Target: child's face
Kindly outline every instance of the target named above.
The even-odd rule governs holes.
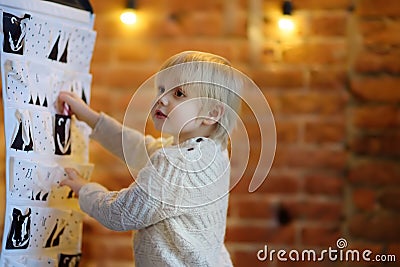
[[[186,91],[180,87],[177,87],[166,92],[163,86],[159,86],[159,91],[157,101],[156,101],[152,110],[152,118],[156,129],[164,133],[172,135],[177,140],[183,141],[190,138],[203,135],[202,128],[202,117],[200,116],[202,104],[201,101],[194,92]]]

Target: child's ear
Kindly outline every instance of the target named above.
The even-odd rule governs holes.
[[[208,116],[206,116],[203,120],[203,124],[207,125],[211,125],[217,123],[224,113],[225,110],[223,105],[221,104],[217,104],[213,106],[213,109],[208,112]]]

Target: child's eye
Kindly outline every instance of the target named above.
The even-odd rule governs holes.
[[[180,97],[178,98],[182,97],[185,97],[185,93],[184,92],[181,88],[177,88],[175,91],[175,96]]]

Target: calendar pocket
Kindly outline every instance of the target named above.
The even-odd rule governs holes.
[[[30,255],[19,255],[5,256],[4,254],[4,257],[5,267],[23,267],[27,266],[32,267],[54,267],[59,266],[56,259],[50,258],[43,256],[37,257]]]
[[[51,69],[46,65],[32,61],[28,62],[29,72],[28,78],[29,82],[30,92],[30,97],[29,104],[48,108],[52,104],[51,93],[52,75],[48,74],[51,73]]]
[[[14,127],[14,131],[11,137],[11,143],[10,148],[17,150],[24,151],[33,151],[33,147],[32,128],[32,123],[29,111],[24,109],[10,109],[12,115],[14,113],[14,119],[13,123]]]
[[[25,62],[21,61],[9,60],[5,60],[4,65],[5,74],[6,82],[6,94],[8,104],[15,105],[28,104],[30,98],[29,79],[28,80],[29,75],[28,68]]]
[[[26,55],[32,58],[44,59],[48,56],[50,49],[50,45],[52,33],[47,21],[37,16],[33,16],[26,20],[26,24],[25,47],[25,55]]]
[[[51,38],[50,42],[49,51],[46,57],[51,60],[63,63],[68,63],[69,42],[72,34],[73,28],[57,23],[52,23],[49,26],[51,34]]]
[[[26,32],[26,21],[31,15],[25,14],[22,18],[10,13],[4,12],[2,13],[3,29],[4,38],[3,45],[3,52],[10,53],[22,55],[24,47],[24,40]]]
[[[55,147],[53,135],[54,130],[53,123],[53,118],[50,112],[46,111],[36,110],[31,110],[31,115],[33,134],[34,151],[47,154],[55,154]]]
[[[10,190],[9,190],[11,198],[31,202],[49,202],[50,197],[54,198],[56,197],[51,190],[53,186],[58,186],[61,180],[65,179],[66,175],[63,169],[57,165],[44,165],[34,161],[33,161],[11,157],[10,160]],[[66,195],[66,191],[64,189],[64,195]]]
[[[19,249],[19,250],[42,249],[48,249],[57,248],[61,250],[79,250],[81,241],[82,223],[82,214],[76,211],[53,208],[44,208],[32,206],[13,206],[12,213],[9,217],[10,221],[6,222],[8,231],[6,243],[6,249],[11,250]]]
[[[96,32],[91,30],[76,28],[72,31],[69,46],[68,61],[72,66],[73,68],[81,70],[88,71],[90,67],[90,64],[94,48],[94,45],[96,37]]]
[[[89,137],[92,131],[90,127],[84,122],[80,121],[75,118],[73,118],[73,123],[71,128],[72,148],[72,157],[73,157],[75,161],[82,162],[88,162],[89,160],[88,156],[89,154]]]

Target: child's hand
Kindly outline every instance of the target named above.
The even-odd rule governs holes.
[[[71,168],[65,168],[65,170],[68,176],[68,178],[62,181],[61,181],[60,185],[63,186],[65,185],[71,188],[74,192],[76,196],[79,196],[79,192],[82,186],[83,186],[88,183],[88,181],[81,177],[81,176],[75,169]]]
[[[68,113],[65,115],[70,115],[75,114],[78,120],[86,122],[93,129],[99,118],[99,114],[88,106],[80,97],[73,93],[69,92],[61,91],[58,97],[57,104],[57,108],[60,113]]]

